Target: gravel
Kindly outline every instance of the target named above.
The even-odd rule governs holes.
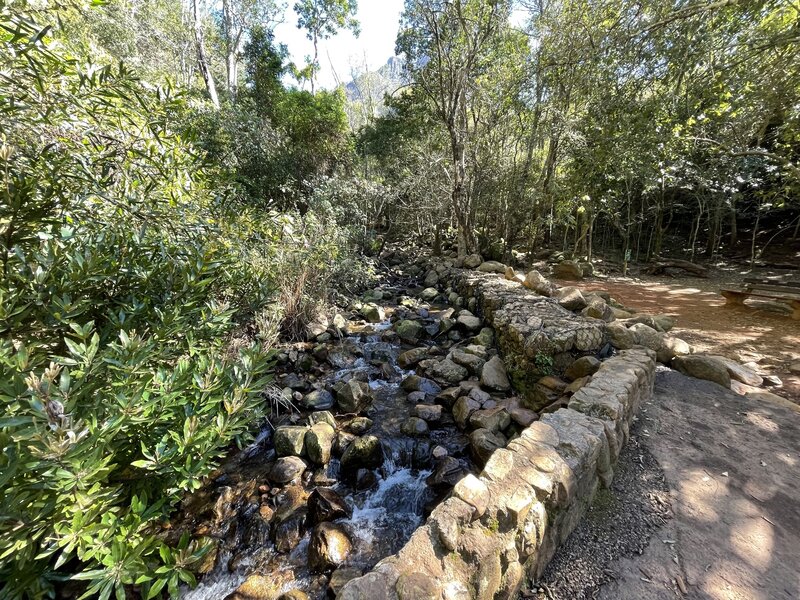
[[[621,452],[611,489],[599,488],[591,507],[573,533],[556,553],[540,580],[532,585],[530,591],[523,592],[519,598],[535,598],[539,600],[578,600],[594,598],[603,584],[615,578],[612,562],[617,559],[641,554],[656,530],[670,517],[669,490],[663,472],[654,457],[640,441],[643,427],[638,421],[633,428],[631,438]]]

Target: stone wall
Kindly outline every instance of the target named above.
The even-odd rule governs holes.
[[[515,598],[526,577],[538,579],[557,548],[578,524],[599,485],[609,486],[621,446],[626,442],[631,421],[640,403],[652,395],[655,366],[655,352],[638,347],[623,351],[603,363],[590,382],[571,397],[568,407],[546,415],[522,431],[521,435],[493,453],[479,477],[468,475],[456,485],[451,496],[439,505],[397,554],[383,560],[369,573],[348,583],[337,597],[348,600],[411,599],[486,599]],[[537,354],[596,350],[605,340],[604,322],[574,315],[553,302],[493,275],[457,271],[452,277],[450,285],[465,297],[474,297],[485,319],[496,328],[506,360],[517,358],[521,365],[535,362]]]

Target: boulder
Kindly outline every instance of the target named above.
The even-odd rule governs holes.
[[[439,274],[434,270],[430,270],[427,274],[424,280],[424,285],[427,287],[431,287],[436,286],[439,282]]]
[[[520,407],[514,407],[509,410],[509,414],[513,422],[522,427],[527,427],[534,422],[538,420],[539,414],[531,410]]]
[[[258,575],[250,575],[235,591],[225,596],[224,600],[273,600],[279,595],[282,582],[278,581],[273,577]]]
[[[724,363],[716,358],[711,356],[694,354],[694,355],[678,356],[672,360],[671,366],[675,369],[684,374],[695,378],[708,380],[717,383],[726,388],[730,388],[730,383],[731,379],[728,371]]]
[[[472,338],[472,343],[475,345],[482,346],[486,348],[492,347],[494,343],[494,333],[492,329],[488,327],[485,327],[480,330],[479,334]]]
[[[614,320],[613,312],[604,299],[598,296],[594,296],[588,299],[586,307],[581,312],[582,315],[587,317],[604,320],[604,321],[609,322]]]
[[[403,379],[401,383],[401,387],[404,391],[409,392],[419,391],[429,395],[435,395],[441,393],[441,387],[432,380],[413,374]]]
[[[438,382],[446,384],[455,384],[468,377],[469,373],[466,368],[456,363],[449,359],[445,359],[437,363],[430,371],[430,375]]]
[[[497,355],[488,360],[484,365],[481,371],[480,381],[482,386],[491,390],[498,391],[508,391],[511,387],[503,361]]]
[[[329,595],[335,598],[339,596],[344,586],[350,581],[359,577],[361,577],[362,573],[361,569],[350,567],[340,567],[333,572],[330,578],[328,585]],[[376,596],[369,596],[369,598],[379,598]]]
[[[713,356],[712,358],[716,359],[725,365],[731,378],[744,384],[757,388],[761,386],[764,382],[763,378],[754,371],[729,358],[721,356]]]
[[[290,482],[300,476],[306,469],[306,464],[303,460],[296,456],[286,456],[277,459],[270,470],[269,475],[269,479],[279,484],[285,484]]]
[[[555,286],[540,273],[535,270],[531,270],[526,276],[523,285],[527,288],[532,290],[538,294],[549,297],[555,293]]]
[[[304,396],[300,403],[302,407],[308,410],[322,411],[331,409],[334,405],[334,397],[328,390],[323,389],[310,392]]]
[[[572,286],[568,286],[558,289],[554,295],[560,305],[570,311],[579,311],[583,309],[588,305],[582,293],[578,288]]]
[[[485,359],[466,350],[456,349],[451,352],[450,359],[457,364],[469,369],[470,372],[474,374],[478,374],[483,366]]]
[[[553,269],[554,276],[559,279],[570,280],[579,280],[583,278],[584,274],[583,270],[577,261],[565,260],[557,264]]]
[[[481,404],[477,401],[467,396],[462,396],[457,400],[453,406],[453,417],[457,425],[461,430],[466,429],[467,424],[471,415],[473,413],[481,408]]]
[[[601,363],[595,356],[583,356],[574,361],[566,370],[564,374],[567,379],[572,380],[576,380],[586,376],[594,374],[599,368]]]
[[[616,348],[620,350],[630,349],[637,344],[634,334],[627,329],[622,323],[616,322],[612,322],[607,325],[606,330],[610,343]]]
[[[405,421],[401,427],[401,431],[404,435],[413,436],[423,436],[428,434],[429,430],[428,424],[421,418],[412,416]]]
[[[506,280],[515,280],[516,276],[516,273],[513,267],[509,266],[507,266],[504,272],[504,276]]]
[[[664,335],[662,338],[662,342],[657,351],[657,361],[664,364],[669,364],[671,360],[677,356],[679,356],[691,354],[692,350],[689,344],[679,338],[672,336]]]
[[[401,340],[408,343],[412,343],[421,338],[424,331],[423,326],[418,321],[410,320],[402,320],[395,324],[394,328]]]
[[[463,264],[464,268],[470,269],[474,269],[478,267],[483,261],[483,260],[480,254],[472,254],[464,257]]]
[[[308,501],[309,518],[312,525],[316,525],[322,522],[329,521],[333,521],[340,518],[349,517],[351,514],[351,509],[340,495],[332,489],[324,487],[316,487],[310,495]]]
[[[308,548],[308,564],[312,571],[319,572],[326,572],[339,566],[347,559],[352,549],[350,538],[342,527],[328,522],[323,522],[315,526],[312,532]]]
[[[367,435],[355,439],[348,445],[341,458],[341,469],[343,473],[354,474],[359,468],[374,469],[380,467],[383,463],[384,458],[382,446],[379,439],[372,435]]]
[[[480,264],[477,268],[477,270],[482,272],[504,274],[506,269],[505,265],[497,261],[485,261]]]
[[[365,305],[361,308],[360,313],[367,322],[374,323],[382,322],[385,318],[385,314],[383,308],[375,304],[370,303]]]
[[[587,375],[576,379],[569,384],[564,391],[564,393],[573,394],[579,390],[587,384],[591,380],[591,376]]]
[[[337,313],[333,319],[333,326],[339,333],[344,334],[348,333],[349,329],[349,324],[346,318],[342,315]]]
[[[485,513],[491,499],[489,489],[485,483],[472,474],[468,474],[455,485],[452,494],[474,508],[473,518],[479,518]]]
[[[309,417],[309,421],[310,425],[323,422],[329,424],[332,428],[337,429],[337,424],[334,417],[332,413],[328,411],[318,411],[310,414]]]
[[[307,428],[303,426],[281,426],[275,429],[273,437],[276,452],[278,456],[301,456],[305,454],[305,437]]]
[[[362,435],[368,431],[373,425],[373,421],[366,417],[356,417],[349,422],[347,426],[348,430],[352,433],[356,435]]]
[[[663,343],[663,334],[652,328],[642,323],[636,323],[629,328],[630,333],[633,335],[635,343],[657,352]]]
[[[432,302],[438,295],[438,290],[433,287],[427,287],[420,292],[420,297],[424,300],[428,302]]]
[[[281,594],[276,600],[310,600],[307,594],[301,590],[297,589],[293,589]]]
[[[429,486],[441,490],[451,488],[469,472],[465,465],[461,461],[449,456],[445,456],[436,467],[426,481]]]
[[[482,320],[478,317],[472,314],[467,311],[463,311],[456,320],[458,324],[468,331],[473,332],[480,330],[482,326]]]
[[[498,407],[495,408],[478,410],[472,413],[469,420],[470,425],[474,428],[479,429],[486,429],[495,433],[505,429],[511,424],[511,418],[509,414],[504,408]]]
[[[336,397],[340,411],[346,413],[360,413],[371,405],[373,398],[371,390],[368,384],[354,379],[347,382],[341,382],[334,388],[336,392]]]
[[[329,423],[321,422],[313,425],[305,434],[305,448],[308,458],[314,463],[320,465],[327,464],[330,460],[332,447],[336,438],[336,433],[334,428]]]
[[[429,350],[426,346],[409,350],[402,353],[398,356],[397,361],[398,366],[403,369],[408,369],[427,357]]]
[[[414,415],[429,423],[438,423],[441,419],[443,410],[441,405],[435,404],[432,405],[428,404],[417,404],[414,408]]]
[[[494,433],[486,429],[478,429],[469,434],[470,451],[474,461],[482,467],[486,463],[496,449],[505,447],[506,443],[506,439],[502,434]]]

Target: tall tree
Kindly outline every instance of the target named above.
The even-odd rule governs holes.
[[[357,0],[300,0],[294,5],[294,9],[298,16],[298,28],[306,30],[308,39],[312,41],[314,51],[313,58],[309,66],[311,87],[312,94],[316,86],[314,80],[319,69],[318,52],[318,43],[335,35],[339,29],[350,29],[357,37],[360,31],[359,22],[354,18],[357,11]]]
[[[279,11],[274,0],[222,0],[222,22],[225,52],[226,78],[226,87],[231,98],[235,98],[238,90],[239,66],[247,32],[256,27],[271,29],[274,24]]]
[[[198,62],[198,66],[204,81],[210,99],[215,108],[219,108],[219,100],[213,76],[210,69],[209,62],[206,52],[205,47],[202,24],[199,7],[199,0],[192,0],[192,4],[193,24]]]

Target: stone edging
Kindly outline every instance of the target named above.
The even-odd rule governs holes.
[[[451,496],[439,505],[397,554],[383,559],[370,573],[348,582],[337,597],[347,600],[515,599],[526,576],[538,579],[557,549],[579,522],[599,485],[609,486],[620,449],[627,440],[630,423],[641,402],[652,397],[655,371],[655,352],[636,346],[604,361],[589,383],[572,395],[569,405],[534,422],[505,448],[494,451],[479,478],[469,474],[456,485]],[[452,286],[475,298],[487,321],[495,327],[507,360],[509,351],[525,354],[528,348],[549,347],[551,351],[592,350],[606,337],[602,321],[574,316],[548,299],[529,294],[519,286],[513,291],[494,275],[455,273]]]

